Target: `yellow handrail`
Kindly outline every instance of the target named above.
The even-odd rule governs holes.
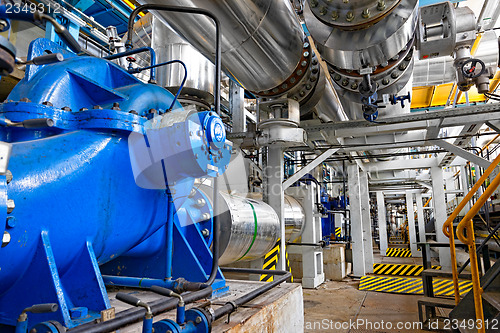
[[[489,167],[485,170],[483,174],[480,178],[474,185],[464,198],[463,198],[455,209],[445,222],[443,225],[443,233],[449,238],[450,244],[451,264],[452,268],[452,272],[454,287],[454,291],[455,301],[457,305],[460,301],[460,297],[458,279],[458,273],[456,259],[456,254],[454,238],[454,231],[452,225],[454,220],[466,205],[472,198],[473,196],[488,177],[494,170],[500,162],[500,155],[498,155],[492,162]]]
[[[476,316],[476,322],[479,322],[481,326],[478,330],[479,333],[485,333],[484,324],[484,316],[482,304],[482,293],[483,291],[480,285],[479,273],[477,263],[477,259],[475,241],[472,219],[500,184],[500,172],[493,180],[469,211],[466,214],[457,227],[457,236],[463,243],[468,245],[469,249],[470,262],[472,277],[474,299]],[[466,229],[467,235],[463,234]]]

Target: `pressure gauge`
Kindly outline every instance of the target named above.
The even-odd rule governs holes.
[[[477,59],[471,58],[464,62],[461,67],[462,72],[465,77],[471,79],[476,78],[480,76],[484,73],[485,69],[485,65],[484,62],[479,59]]]

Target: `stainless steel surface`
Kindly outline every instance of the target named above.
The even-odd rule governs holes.
[[[380,68],[371,75],[371,79],[378,87],[377,92],[380,100],[383,94],[396,94],[409,82],[412,73],[414,60],[413,57],[413,47],[411,47],[412,41],[406,51],[401,52],[397,60],[391,61],[385,68]],[[360,103],[361,96],[359,93],[359,86],[363,79],[356,72],[343,70],[330,66],[330,71],[333,72],[333,81],[339,94],[355,102]]]
[[[325,82],[325,87],[324,92],[321,98],[315,107],[315,111],[319,118],[326,122],[337,121],[344,121],[349,120],[343,108],[337,93],[329,82]]]
[[[299,202],[294,198],[285,194],[284,199],[284,210],[285,230],[286,238],[287,242],[292,242],[302,235],[304,229],[305,223],[305,214],[303,208]]]
[[[413,86],[429,86],[442,84],[452,82],[456,80],[456,71],[454,67],[454,59],[450,56],[446,56],[447,57],[434,58],[422,60],[416,60],[415,63],[413,73]],[[483,34],[476,52],[472,57],[480,59],[485,63],[485,67],[491,75],[495,73],[499,62],[499,52],[498,37],[494,31],[486,31]]]
[[[221,228],[221,254],[220,261],[222,265],[229,264],[238,261],[244,261],[253,260],[262,257],[271,250],[278,240],[280,224],[278,217],[274,210],[268,205],[262,201],[262,193],[250,193],[247,198],[221,193],[223,199],[221,200],[224,211],[220,216]],[[284,215],[285,225],[286,241],[293,241],[302,235],[305,222],[305,214],[302,207],[298,201],[292,197],[285,195]],[[257,230],[254,243],[246,255],[245,254],[252,242],[255,230]],[[255,224],[253,210],[254,208],[257,221],[257,229],[255,229]]]
[[[486,70],[489,71],[490,76],[495,74],[500,63],[499,47],[497,34],[492,30],[483,33],[478,47],[473,57],[480,59],[484,62]]]
[[[224,71],[235,78],[247,89],[253,91],[261,91],[271,89],[279,85],[293,73],[300,59],[303,45],[303,33],[300,25],[288,1],[284,0],[251,0],[247,1],[213,0],[171,0],[168,5],[185,6],[203,8],[211,11],[221,20],[222,34],[222,63]],[[213,23],[210,19],[197,15],[177,14],[161,12],[152,13],[165,21],[177,32],[203,54],[213,61],[214,57],[214,44],[215,28]],[[154,0],[140,0],[139,3],[158,3]]]
[[[422,59],[452,55],[457,47],[461,45],[466,45],[471,46],[476,36],[476,30],[477,26],[474,14],[468,7],[461,7],[455,8],[453,4],[449,2],[444,2],[422,7],[420,11],[420,15],[418,29],[417,47],[419,51],[419,57]]]
[[[188,91],[192,94],[196,94],[196,91],[207,92],[213,95],[214,87],[215,66],[209,60],[157,18],[150,14],[147,14],[138,21],[134,26],[134,34],[133,42],[135,47],[150,46],[155,50],[157,58],[155,62],[160,63],[175,59],[183,61],[187,67],[187,78],[184,87],[191,88],[184,91]],[[157,84],[164,87],[172,87],[176,88],[180,86],[184,75],[184,69],[178,64],[157,67]],[[149,61],[149,54],[145,53],[142,58],[145,62]]]
[[[343,30],[329,26],[318,20],[312,12],[310,6],[306,3],[304,7],[304,14],[305,22],[309,31],[316,42],[320,53],[327,62],[339,68],[351,70],[358,70],[364,67],[374,67],[382,64],[399,54],[413,37],[418,17],[418,0],[402,0],[400,4],[383,19],[368,28],[352,31]]]
[[[380,20],[397,5],[402,1],[400,0],[384,0],[381,4],[380,0],[352,0],[348,1],[344,0],[308,0],[310,7],[317,18],[328,25],[337,27],[341,29],[350,30],[358,29],[364,26],[368,26]]]
[[[224,212],[220,215],[221,231],[221,246],[220,250],[222,254],[219,260],[219,264],[223,265],[243,260],[253,260],[262,257],[272,249],[279,237],[280,231],[280,222],[278,216],[274,210],[264,202],[238,196],[231,195],[221,192],[221,208]]]
[[[454,60],[451,56],[450,56],[420,60],[416,59],[415,61],[413,73],[413,87],[422,86],[430,86],[453,82],[456,78],[456,72],[453,66]]]

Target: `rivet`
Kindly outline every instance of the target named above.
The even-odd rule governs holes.
[[[305,96],[305,92],[304,91],[300,91],[299,95],[302,97]]]
[[[292,77],[290,80],[291,83],[295,83],[296,81],[295,77]]]
[[[309,52],[307,51],[306,50],[303,54],[304,57],[308,57],[309,56]]]
[[[7,213],[10,214],[15,208],[15,204],[14,200],[10,199],[8,199],[7,202]]]
[[[89,109],[84,107],[79,110],[80,111],[86,111]]]
[[[305,67],[307,65],[307,61],[302,61],[301,64],[302,67]]]
[[[313,87],[312,86],[311,84],[306,84],[306,89],[309,90]]]
[[[309,43],[307,42],[306,41],[303,45],[304,50],[305,49],[309,47]]]
[[[103,108],[99,105],[95,105],[94,107],[93,105],[93,109],[101,109]]]
[[[379,11],[383,11],[385,9],[386,5],[385,0],[379,0],[378,3],[377,8]]]

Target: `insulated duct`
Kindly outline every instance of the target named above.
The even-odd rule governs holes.
[[[333,103],[334,107],[330,110],[324,108],[314,109],[315,105],[322,99],[325,89],[331,89],[326,86],[325,74],[321,70],[318,60],[311,47],[305,38],[302,28],[288,0],[249,0],[245,1],[213,0],[176,0],[168,2],[171,5],[193,7],[209,10],[220,19],[222,30],[222,66],[225,73],[246,89],[265,100],[285,97],[297,100],[300,104],[301,115],[309,117],[312,112],[321,112],[320,117],[325,120],[339,120],[338,110],[342,108],[334,90],[328,93],[329,102],[323,101],[322,106]],[[196,15],[182,15],[175,13],[159,12],[153,11],[153,15],[159,18],[210,60],[214,60],[214,24],[210,19]],[[151,4],[157,2],[152,0],[140,0],[140,4]]]

